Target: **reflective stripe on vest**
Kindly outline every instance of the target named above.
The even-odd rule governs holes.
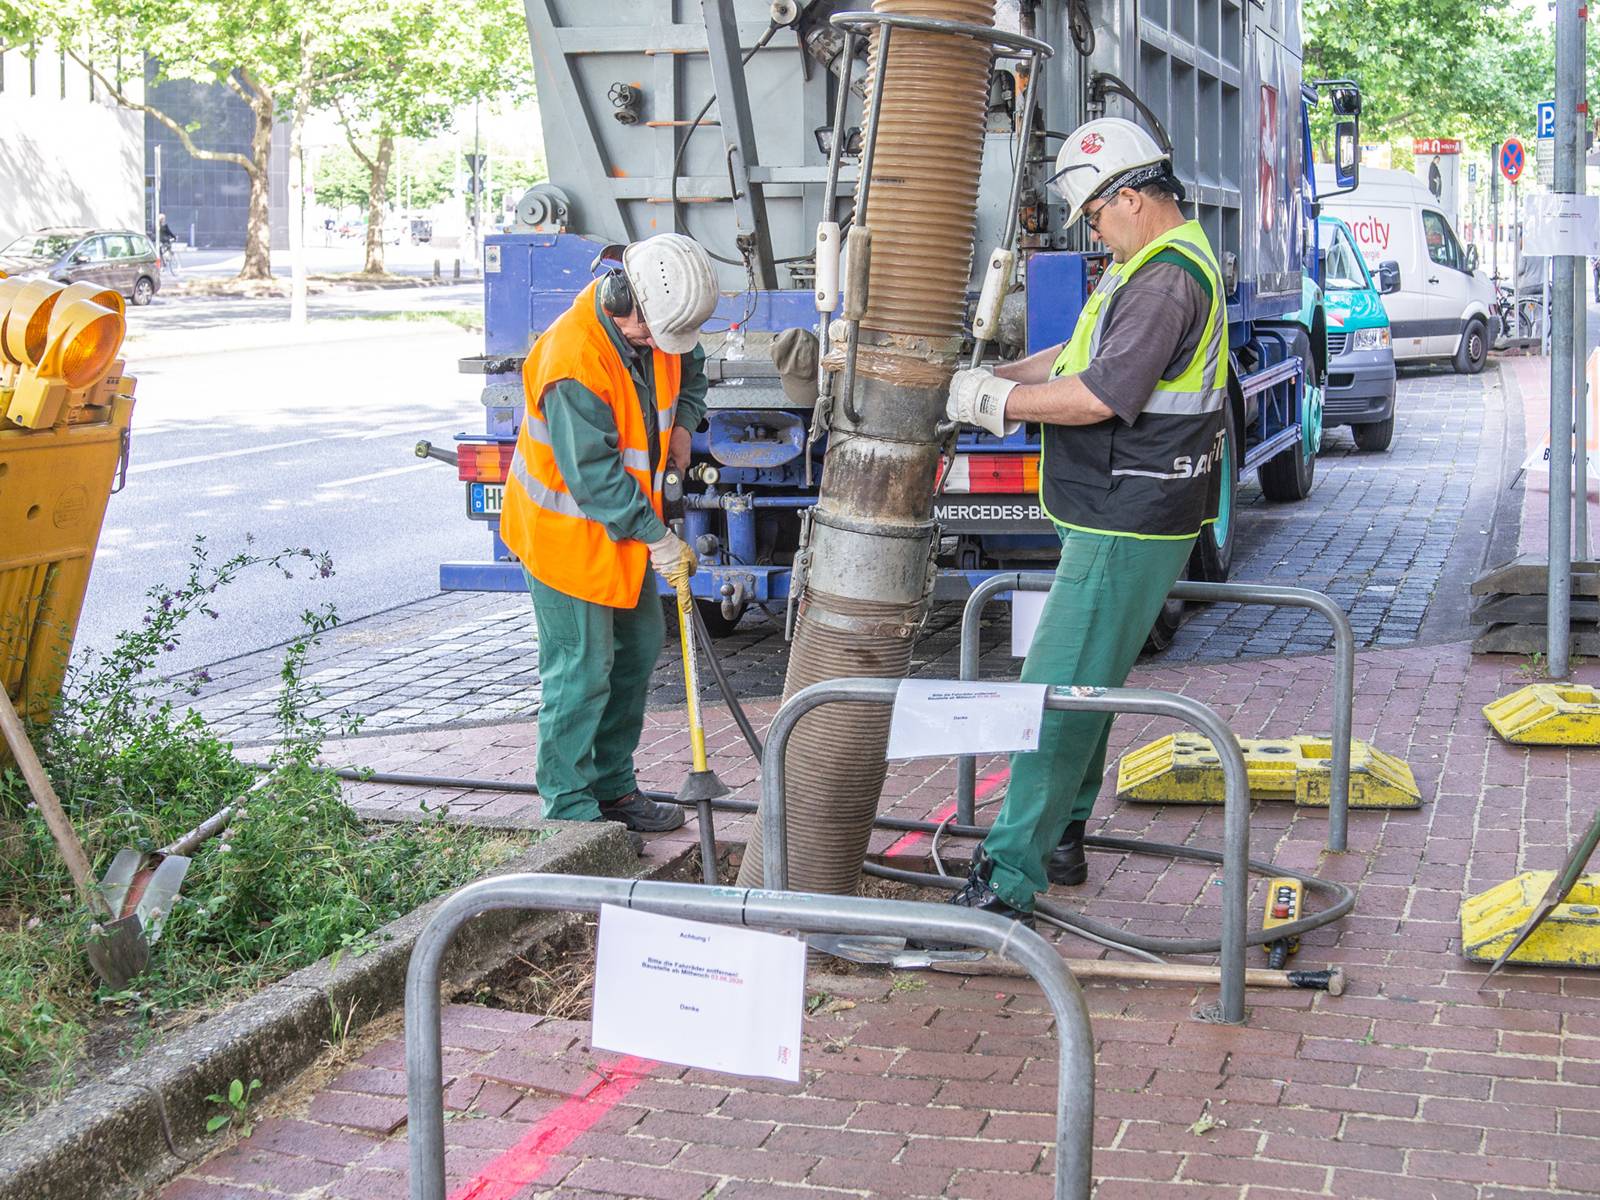
[[[598,284],[588,286],[534,343],[522,370],[526,405],[506,485],[500,522],[500,537],[533,577],[568,596],[611,607],[632,607],[638,603],[648,566],[648,547],[635,540],[613,541],[604,525],[587,517],[561,477],[543,407],[548,389],[564,380],[575,382],[605,402],[617,427],[620,464],[658,517],[661,513],[665,464],[682,376],[682,357],[651,350],[645,368],[653,372],[654,414],[647,413],[628,365],[599,316],[595,295]],[[652,447],[657,465],[652,473]]]
[[[1165,250],[1177,251],[1198,267],[1212,288],[1206,321],[1191,358],[1175,380],[1159,379],[1138,420],[1126,427],[1117,416],[1093,425],[1068,428],[1045,424],[1040,479],[1041,505],[1057,523],[1091,531],[1140,537],[1177,538],[1192,536],[1216,515],[1218,443],[1227,396],[1227,310],[1215,257],[1203,229],[1192,219],[1162,234],[1126,262],[1109,266],[1081,313],[1074,333],[1053,364],[1052,377],[1082,372],[1097,354],[1113,298],[1137,271]]]

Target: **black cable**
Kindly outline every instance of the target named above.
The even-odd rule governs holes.
[[[688,225],[682,203],[678,196],[678,184],[689,138],[702,124],[717,98],[714,90],[680,140],[675,156],[670,181],[670,196],[675,221],[687,231]],[[764,48],[782,26],[772,23],[758,41],[741,59],[741,66],[748,64],[757,52]],[[738,259],[724,257],[705,246],[707,254],[716,261],[729,265],[750,266],[750,255],[745,255]],[[774,259],[774,265],[805,261],[810,258],[811,253]]]

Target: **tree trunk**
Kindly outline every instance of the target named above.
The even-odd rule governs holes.
[[[369,202],[367,224],[365,274],[383,274],[385,270],[383,227],[388,178],[393,159],[395,139],[392,133],[386,131],[380,134],[377,157],[370,164]]]
[[[272,97],[267,93],[251,100],[251,106],[254,116],[250,156],[254,166],[248,171],[251,186],[248,207],[244,259],[239,279],[266,280],[272,278],[270,258],[271,241],[269,200],[271,139],[274,108]]]

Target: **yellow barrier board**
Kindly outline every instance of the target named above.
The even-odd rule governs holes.
[[[1591,685],[1563,683],[1531,684],[1485,706],[1482,711],[1493,729],[1507,742],[1520,745],[1600,746],[1600,692]]]
[[[107,397],[106,421],[61,425],[45,430],[0,428],[0,682],[22,712],[37,722],[45,719],[58,693],[72,645],[110,493],[128,432],[134,401],[121,395]]]
[[[1600,969],[1600,874],[1580,876],[1564,902],[1557,904],[1525,941],[1507,960],[1512,963]],[[1463,955],[1470,960],[1493,963],[1513,941],[1541,901],[1555,876],[1553,871],[1529,871],[1463,901],[1460,920]]]
[[[1210,741],[1196,733],[1177,733],[1126,752],[1118,764],[1117,799],[1147,803],[1180,804],[1222,804],[1225,793],[1220,761]],[[1301,806],[1327,807],[1331,790],[1331,739],[1306,736],[1281,739],[1239,739],[1247,767],[1250,797],[1260,800],[1290,800]],[[1408,809],[1421,807],[1421,792],[1407,763],[1362,741],[1352,741],[1349,808]]]

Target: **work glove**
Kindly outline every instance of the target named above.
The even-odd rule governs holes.
[[[957,370],[952,377],[949,389],[946,412],[951,421],[980,427],[998,437],[1004,437],[1020,428],[1022,422],[1005,420],[1006,401],[1011,391],[1017,386],[1015,382],[999,378],[986,368]]]
[[[692,576],[698,565],[697,556],[691,547],[675,534],[669,531],[663,538],[649,544],[651,562],[656,571],[676,589]]]

